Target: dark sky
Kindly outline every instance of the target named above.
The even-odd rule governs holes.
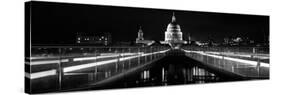
[[[258,41],[263,41],[264,37],[268,37],[269,33],[269,16],[248,15],[230,14],[199,12],[191,11],[169,10],[136,8],[105,6],[74,4],[61,3],[39,2],[32,2],[31,6],[32,18],[31,26],[32,32],[32,43],[37,44],[47,44],[66,43],[70,44],[75,42],[75,37],[77,32],[90,32],[94,33],[99,32],[108,32],[112,34],[113,41],[134,41],[137,36],[139,26],[142,26],[145,39],[160,41],[158,40],[164,40],[164,33],[171,19],[172,13],[175,12],[176,17],[178,24],[180,24],[183,34],[190,33],[192,40],[206,40],[210,37],[216,41],[222,41],[224,37],[235,36],[243,36]]]

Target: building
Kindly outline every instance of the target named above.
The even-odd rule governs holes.
[[[144,40],[143,36],[143,32],[141,28],[141,26],[138,32],[138,37],[136,38],[136,42]]]
[[[168,44],[173,48],[180,48],[178,47],[182,44],[186,44],[187,42],[188,41],[184,41],[182,37],[183,36],[181,30],[180,26],[181,25],[177,24],[175,15],[174,14],[173,12],[172,20],[168,25],[166,30],[165,33],[165,41],[161,41],[162,44]]]
[[[77,33],[76,39],[76,43],[79,44],[87,44],[102,45],[107,45],[111,44],[112,40],[111,42],[111,34],[106,32],[102,33]]]
[[[138,32],[138,37],[136,39],[136,43],[139,44],[150,45],[154,43],[156,41],[148,40],[144,40],[142,28],[141,30],[141,26]]]

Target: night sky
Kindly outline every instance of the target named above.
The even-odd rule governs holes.
[[[269,37],[269,16],[250,15],[228,14],[217,13],[199,12],[191,11],[169,10],[153,9],[139,8],[119,7],[107,6],[91,5],[77,4],[61,3],[39,2],[32,2],[31,15],[31,31],[32,35],[31,39],[33,44],[56,44],[61,43],[70,44],[74,44],[77,31],[78,32],[89,32],[94,33],[103,32],[107,32],[111,33],[113,41],[135,41],[139,27],[142,26],[145,39],[159,41],[164,40],[164,33],[171,20],[172,13],[175,12],[177,23],[180,24],[183,34],[190,33],[192,40],[206,40],[209,38],[213,39],[218,42],[222,42],[224,37],[237,36],[249,37],[257,42],[260,42]]]

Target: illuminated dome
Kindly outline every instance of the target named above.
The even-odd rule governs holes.
[[[176,23],[176,19],[174,15],[174,13],[172,17],[172,22],[168,24],[167,29],[167,31],[174,32],[181,32],[180,25]]]
[[[166,30],[165,33],[165,40],[160,42],[162,43],[160,44],[169,44],[172,48],[173,49],[179,49],[182,44],[186,44],[187,42],[183,40],[182,36],[183,36],[182,32],[181,31],[180,25],[178,24],[177,24],[175,15],[174,14],[173,12],[172,20],[168,25]]]
[[[168,23],[167,29],[165,33],[165,41],[174,42],[178,42],[182,40],[182,33],[180,27],[180,25],[176,23],[176,18],[174,14],[173,13],[172,20],[169,24]]]

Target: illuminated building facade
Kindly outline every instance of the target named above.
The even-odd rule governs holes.
[[[138,32],[138,37],[136,39],[137,42],[143,40],[144,40],[143,35],[143,33],[141,27],[140,28]]]
[[[143,34],[143,30],[142,32],[141,26],[138,32],[138,37],[136,38],[136,42],[137,44],[141,44],[150,45],[154,43],[156,41],[148,40],[144,40]]]
[[[97,33],[93,34],[87,33],[77,33],[76,39],[76,43],[79,44],[88,44],[103,45],[108,45],[112,42],[111,39],[111,34],[109,33]]]
[[[178,48],[181,44],[186,44],[187,42],[183,40],[182,36],[183,36],[182,32],[181,31],[180,25],[178,24],[177,24],[175,15],[174,14],[173,12],[172,20],[168,25],[166,30],[165,33],[165,41],[160,42],[163,44],[168,44],[172,47],[174,48]]]

